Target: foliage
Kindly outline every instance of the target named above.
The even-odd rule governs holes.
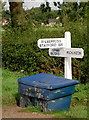
[[[0,0],[0,21],[3,17],[4,6],[6,5],[6,2],[3,2]]]
[[[84,83],[85,83],[89,80],[88,77],[88,70],[89,68],[87,68],[87,54],[88,48],[86,47],[87,43],[87,28],[86,23],[82,23],[84,24],[82,26],[81,23],[75,22],[74,23],[70,23],[65,26],[66,27],[54,28],[56,27],[51,28],[43,27],[28,28],[22,27],[24,28],[15,28],[13,29],[9,28],[9,29],[5,27],[6,29],[4,33],[2,38],[3,40],[3,50],[2,48],[3,56],[3,66],[6,68],[8,68],[13,71],[18,71],[23,70],[26,72],[30,73],[30,74],[42,72],[49,72],[53,74],[61,75],[63,76],[64,63],[64,59],[63,58],[51,57],[48,54],[48,50],[42,50],[38,48],[37,44],[37,40],[41,38],[58,38],[62,37],[63,39],[65,31],[70,31],[72,35],[72,47],[79,48],[83,48],[84,50],[84,58],[82,59],[73,59],[73,78],[77,79]]]
[[[27,21],[30,22],[32,21],[33,24],[35,20],[38,24],[41,23],[39,24],[43,23],[47,24],[48,23],[48,19],[52,16],[53,16],[52,11],[50,11],[42,12],[42,8],[33,8],[30,10],[25,11],[25,16]]]
[[[2,14],[2,18],[5,19],[3,18],[10,19],[10,11],[8,10],[4,11],[3,9]]]
[[[83,23],[81,22],[85,21],[83,20],[87,18],[87,12],[88,6],[87,2],[83,3],[85,2],[81,2],[79,6],[76,2],[65,2],[62,4],[59,3],[61,2],[54,2],[54,4],[57,8],[58,7],[59,10],[53,11],[51,9],[48,2],[44,3],[46,4],[41,4],[40,7],[36,8],[32,8],[31,10],[26,10],[25,12],[25,16],[27,20],[29,23],[32,22],[34,23],[35,20],[37,24],[41,23],[39,24],[43,23],[48,24],[48,20],[50,19],[54,19],[58,17],[59,17],[59,23],[62,22],[60,23],[64,24],[64,26],[69,22],[81,21],[79,22]]]
[[[53,33],[53,35],[55,34],[55,37],[58,36],[59,36],[57,31],[56,33],[54,32],[56,31],[46,31],[42,28],[43,29],[37,29],[36,31],[34,28],[31,32],[31,30],[23,31],[23,32],[19,30],[18,31],[17,33],[11,30],[7,31],[8,32],[4,34],[3,39],[3,66],[10,69],[10,70],[14,71],[19,70],[17,71],[24,70],[26,72],[30,73],[29,74],[41,72],[49,72],[58,74],[62,74],[63,68],[63,63],[61,58],[57,59],[58,58],[52,58],[48,55],[48,51],[46,50],[40,50],[37,45],[37,40],[40,38],[50,37],[49,34],[49,33]],[[58,63],[57,61],[60,59],[60,60]],[[13,43],[12,41],[13,38]],[[17,31],[16,29],[15,31]],[[8,38],[9,36],[9,40]],[[24,40],[25,38],[25,42]]]
[[[26,10],[25,12],[25,16],[26,20],[30,23],[31,22],[35,24],[36,25],[40,23],[40,24],[43,23],[47,24],[48,22],[48,18],[49,20],[51,13],[50,15],[51,9],[52,8],[48,5],[51,3],[47,2],[45,4],[41,4],[40,7],[36,8],[32,8],[31,10]]]
[[[89,83],[87,84],[80,84],[75,87],[75,92],[72,96],[72,103],[75,103],[75,105],[82,103],[83,105],[87,105],[88,101],[88,95]]]
[[[45,12],[50,12],[51,11],[51,7],[48,5],[51,3],[47,2],[44,4],[44,3],[40,5],[40,8],[43,14]]]
[[[59,8],[58,13],[59,14],[61,18],[63,23],[65,22],[63,20],[65,16],[68,16],[68,21],[66,22],[70,21],[74,21],[72,22],[76,21],[77,21],[77,20],[82,22],[84,19],[82,18],[87,18],[87,12],[88,6],[87,2],[80,2],[80,4],[79,4],[76,2],[63,2],[63,4],[60,4],[60,2],[54,2],[54,6],[57,6]]]
[[[88,49],[87,44],[88,46],[87,33],[87,19],[86,21],[87,8],[88,8],[86,3],[81,3],[78,7],[76,3],[63,3],[61,6],[60,3],[57,3],[60,9],[60,17],[61,17],[64,24],[63,28],[62,26],[61,28],[59,24],[55,25],[55,27],[50,27],[40,26],[40,23],[45,22],[43,23],[47,23],[48,19],[51,18],[55,18],[59,15],[58,11],[47,11],[42,13],[42,12],[40,8],[34,8],[30,10],[25,11],[25,18],[27,19],[27,23],[24,25],[20,27],[14,27],[12,30],[11,26],[7,25],[8,26],[4,26],[4,30],[2,40],[3,38],[3,47],[2,52],[3,50],[3,66],[6,68],[8,68],[13,71],[17,70],[18,71],[23,70],[28,73],[33,74],[34,71],[34,73],[45,72],[49,72],[53,74],[63,75],[64,63],[64,59],[62,58],[50,57],[48,54],[48,50],[40,50],[37,46],[37,40],[41,38],[57,38],[64,37],[65,30],[66,31],[70,31],[72,35],[72,47],[81,48],[85,49],[84,50],[84,58],[82,59],[73,59],[73,78],[80,80],[82,83],[86,83],[89,79],[88,71],[89,67],[88,62],[89,57],[88,56]],[[76,15],[75,13],[75,11],[77,11]],[[31,24],[33,24],[33,28],[32,26]],[[78,18],[78,19],[76,18],[77,16]],[[76,16],[74,17],[75,14]],[[81,20],[79,19],[82,18]],[[72,10],[73,8],[73,12]]]

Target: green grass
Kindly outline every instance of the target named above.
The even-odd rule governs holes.
[[[85,84],[80,84],[78,85],[77,85],[75,89],[75,93],[72,95],[72,99],[70,109],[69,111],[59,111],[47,112],[43,112],[43,114],[54,114],[54,117],[57,118],[87,118],[87,92],[89,88],[89,84],[83,85]],[[2,74],[2,99],[3,105],[17,104],[16,103],[16,98],[20,97],[19,96],[18,91],[18,81],[17,83],[18,78],[26,76],[25,74],[18,72],[12,72],[6,69],[7,70],[3,69]],[[40,112],[41,114],[41,111],[39,107],[29,106],[30,107],[22,108],[20,112]]]
[[[18,112],[35,112],[42,113],[40,109],[40,107],[36,106],[30,106],[23,108]]]
[[[87,118],[87,106],[81,105],[77,105],[74,107],[70,107],[70,110],[68,111],[53,111],[45,112],[41,112],[40,108],[38,107],[31,106],[24,108],[23,108],[18,112],[36,112],[46,114],[50,114],[54,115],[54,118]]]
[[[12,72],[7,70],[3,70],[2,73],[2,104],[4,105],[8,104],[8,105],[16,103],[15,97],[16,99],[18,96],[18,81],[17,83],[18,78],[26,76],[22,73],[18,72]]]
[[[59,111],[47,112],[44,114],[54,114],[54,118],[87,118],[87,107],[82,105],[81,105],[74,107],[70,107],[70,110],[68,111]]]

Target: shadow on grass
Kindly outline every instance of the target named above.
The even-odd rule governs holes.
[[[20,94],[18,92],[14,94],[17,106],[20,106]]]

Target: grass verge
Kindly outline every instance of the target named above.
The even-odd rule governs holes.
[[[22,73],[18,72],[12,72],[6,69],[7,70],[3,69],[2,72],[2,104],[5,105],[15,104],[16,102],[16,97],[17,99],[19,94],[18,93],[18,80],[17,82],[18,78],[26,76]]]
[[[54,118],[87,118],[87,106],[81,105],[75,105],[77,106],[73,107],[71,105],[70,110],[66,111],[55,111],[41,112],[41,111],[39,107],[30,106],[25,108],[23,108],[18,112],[36,112],[46,114],[50,114],[54,115]]]

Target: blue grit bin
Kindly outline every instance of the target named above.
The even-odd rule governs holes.
[[[71,99],[72,95],[74,92],[74,88],[76,84],[79,84],[79,82],[75,80],[65,79],[67,78],[60,77],[53,75],[45,73],[39,73],[41,74],[30,75],[32,76],[23,77],[18,79],[18,88],[20,95],[20,106],[23,107],[30,106],[28,105],[40,106],[41,110],[44,111],[63,110],[68,110],[70,107]]]

